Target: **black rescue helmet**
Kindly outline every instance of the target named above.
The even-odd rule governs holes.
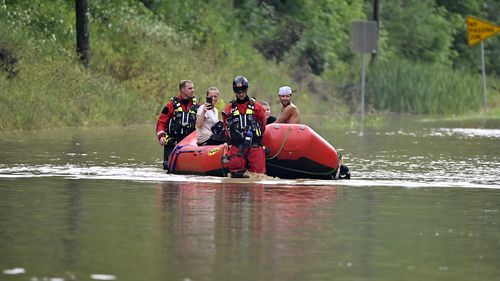
[[[247,79],[243,76],[237,76],[233,81],[233,91],[236,93],[241,93],[245,92],[248,88],[249,87],[249,83]]]

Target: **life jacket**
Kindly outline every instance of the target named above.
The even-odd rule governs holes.
[[[185,112],[181,106],[181,102],[178,97],[174,97],[170,99],[172,100],[174,109],[173,116],[169,121],[168,126],[168,135],[177,139],[181,140],[195,130],[196,119],[196,115],[198,106],[195,98],[192,98],[192,103],[190,107]]]
[[[227,119],[227,123],[229,130],[230,143],[235,144],[241,144],[245,142],[245,135],[246,137],[250,131],[252,135],[252,143],[255,145],[260,145],[262,138],[262,134],[260,126],[256,119],[255,112],[255,99],[251,98],[248,104],[245,114],[240,114],[235,100],[231,101],[232,106],[230,115]]]

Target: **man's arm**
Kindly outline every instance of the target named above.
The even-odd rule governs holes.
[[[229,137],[229,130],[227,127],[227,118],[229,118],[231,114],[231,104],[230,104],[226,106],[221,113],[223,120],[223,122],[224,136]]]
[[[288,123],[288,121],[292,112],[291,113],[291,108],[292,107],[289,106],[285,107],[276,121],[276,123]]]
[[[288,106],[284,108],[276,122],[277,123],[283,123],[296,124],[300,123],[300,114],[296,106]]]
[[[206,117],[205,116],[206,113],[205,106],[203,105],[199,107],[197,112],[196,127],[197,129],[201,129],[205,120]]]
[[[166,132],[169,120],[172,118],[173,114],[173,106],[171,102],[170,102],[166,105],[165,105],[157,120],[156,131],[157,137],[160,142],[161,145],[165,145],[168,137]]]
[[[261,104],[257,102],[256,104],[255,102],[255,115],[257,122],[258,122],[261,129],[261,134],[263,135],[265,131],[266,127],[266,118],[265,111]]]
[[[293,124],[300,124],[300,113],[297,107],[294,104],[293,109],[293,110],[288,122],[288,123]]]

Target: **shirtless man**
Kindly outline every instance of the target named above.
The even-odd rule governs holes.
[[[291,102],[292,90],[289,86],[284,86],[279,88],[279,98],[282,105],[281,113],[279,117],[275,123],[281,123],[300,124],[300,113],[297,107]]]

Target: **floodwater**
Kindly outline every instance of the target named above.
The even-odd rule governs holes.
[[[119,128],[50,130],[33,132],[0,133],[0,280],[60,281],[67,280],[174,280],[185,281],[208,280],[399,280],[500,280],[500,120],[438,121],[394,118],[375,128],[367,127],[362,137],[356,129],[313,128],[338,149],[343,149],[346,164],[350,167],[352,179],[341,181],[313,180],[285,180],[265,178],[239,180],[227,178],[167,175],[160,169],[162,152],[155,138],[153,125]]]

